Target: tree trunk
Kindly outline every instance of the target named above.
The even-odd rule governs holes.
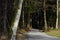
[[[56,29],[58,29],[58,0],[57,1],[57,13],[56,24]]]
[[[24,9],[23,11],[22,18],[23,26],[22,24],[23,28],[25,28],[24,23]]]
[[[6,20],[7,22],[7,0],[5,2],[5,8],[3,9],[4,17],[4,34],[6,35],[7,30],[7,26],[5,25],[7,25]]]
[[[27,27],[29,31],[30,25],[30,13],[28,13],[28,20]]]
[[[28,22],[27,27],[29,31],[30,29],[30,8],[29,6],[28,15]],[[29,4],[30,6],[30,1]]]
[[[45,31],[47,31],[47,26],[46,15],[46,5],[45,0],[44,1],[44,21]]]

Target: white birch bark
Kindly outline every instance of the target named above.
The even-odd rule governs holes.
[[[16,17],[14,22],[13,29],[12,27],[13,33],[11,39],[12,40],[16,40],[16,33],[18,26],[19,21],[21,13],[22,8],[23,0],[20,0],[20,1],[19,5],[20,3],[19,7]]]

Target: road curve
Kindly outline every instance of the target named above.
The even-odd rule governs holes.
[[[33,29],[27,33],[26,34],[27,37],[25,38],[28,40],[60,40],[60,38],[54,36],[50,36],[42,32],[38,32],[40,31],[36,29]]]

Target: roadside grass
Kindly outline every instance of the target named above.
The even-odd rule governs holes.
[[[26,35],[25,34],[27,31],[24,29],[18,29],[17,31],[16,40],[25,40],[26,39]]]
[[[27,39],[26,34],[24,33],[26,33],[32,29],[32,27],[27,27],[29,28],[22,28],[17,30],[16,40],[23,40]]]
[[[44,32],[47,34],[51,36],[55,36],[60,38],[60,29],[56,30],[58,29],[51,29],[53,30],[49,30],[48,32]]]

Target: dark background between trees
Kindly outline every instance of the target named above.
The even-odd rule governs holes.
[[[32,25],[33,28],[37,28],[37,29],[44,29],[44,0],[24,0],[23,7],[22,11],[24,11],[22,12],[21,19],[19,23],[19,26],[21,28],[25,27],[25,28],[28,27],[28,24],[30,24],[30,26]],[[46,21],[47,21],[47,25],[49,29],[50,27],[56,28],[56,17],[57,17],[57,0],[46,0],[45,4],[46,3]],[[22,26],[23,25],[23,21],[24,21],[24,26]],[[24,14],[24,17],[22,17],[23,15]],[[24,20],[22,18],[24,18]],[[24,13],[23,13],[24,12]],[[21,23],[22,23],[22,24]],[[21,25],[21,26],[20,25]]]

